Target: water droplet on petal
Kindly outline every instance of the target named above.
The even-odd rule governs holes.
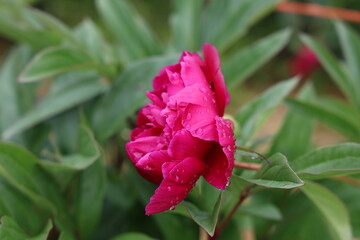
[[[232,184],[231,183],[229,180],[226,184],[226,187],[228,187]]]
[[[202,128],[199,128],[196,130],[196,134],[201,135],[203,135],[204,131]]]
[[[174,209],[176,208],[174,204],[173,206],[171,206],[169,210],[176,210]]]
[[[227,146],[228,151],[232,151],[232,146],[230,145]]]
[[[167,190],[170,191],[172,190],[171,186],[167,186]]]
[[[206,92],[206,88],[205,87],[201,87],[199,88],[200,92],[205,93]]]
[[[176,175],[175,177],[175,181],[178,182],[179,180],[179,176]]]
[[[205,96],[203,97],[204,101],[208,101],[208,98]]]
[[[191,120],[192,116],[191,112],[190,114],[189,112],[187,115],[187,120]]]

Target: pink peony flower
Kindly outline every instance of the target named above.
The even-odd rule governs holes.
[[[152,101],[139,112],[137,122],[137,128],[132,131],[130,140],[126,145],[127,153],[139,174],[149,181],[159,185],[146,208],[146,215],[157,213],[174,208],[179,203],[187,196],[200,176],[216,188],[225,189],[229,181],[234,164],[235,141],[231,121],[223,119],[224,109],[230,100],[220,68],[220,61],[216,48],[209,44],[204,44],[203,48],[204,60],[197,54],[184,51],[178,64],[167,66],[153,79],[153,91],[147,93],[147,97]]]
[[[290,71],[292,75],[300,75],[304,79],[310,76],[320,65],[318,59],[316,55],[310,48],[306,47],[302,47],[291,60],[290,63]]]

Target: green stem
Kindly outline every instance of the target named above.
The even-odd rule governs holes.
[[[236,150],[237,149],[245,151],[254,153],[259,156],[259,158],[269,164],[270,164],[270,162],[266,157],[259,153],[254,150],[247,148],[239,146],[236,146]]]
[[[239,199],[232,209],[228,216],[223,220],[221,224],[220,224],[216,227],[214,235],[209,237],[209,240],[217,240],[227,225],[233,217],[237,211],[238,209],[244,201],[250,194],[251,185],[250,185],[244,189],[241,193]]]

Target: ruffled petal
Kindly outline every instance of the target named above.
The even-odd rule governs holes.
[[[136,163],[136,167],[142,168],[142,169],[151,171],[162,172],[162,165],[167,162],[171,161],[172,159],[168,154],[166,150],[160,150],[162,151],[157,151],[149,153],[145,155]]]
[[[173,108],[186,107],[186,104],[190,104],[189,103],[198,105],[212,109],[216,110],[216,104],[214,96],[210,88],[203,85],[197,84],[193,84],[195,85],[188,86],[183,89],[176,94],[172,96],[169,100],[170,105],[171,103],[171,108]]]
[[[219,189],[225,189],[228,184],[234,164],[234,157],[229,154],[226,154],[225,151],[228,152],[228,150],[222,147],[217,143],[208,153],[206,160],[207,167],[203,175],[206,181],[215,187]]]
[[[176,205],[182,201],[186,197],[193,187],[197,180],[201,175],[205,168],[205,163],[197,158],[190,157],[185,159],[172,168],[167,176],[156,190],[154,195],[150,199],[149,203],[145,209],[147,215],[153,214],[161,212],[168,210],[174,209]]]
[[[182,56],[180,61],[181,69],[180,73],[185,86],[189,86],[195,84],[205,85],[209,85],[207,80],[202,69],[202,67],[204,64],[200,57],[197,53],[190,53],[186,51],[184,51],[183,56]]]
[[[231,120],[224,119],[218,116],[216,116],[215,118],[217,133],[218,131],[219,141],[220,145],[225,147],[230,146],[235,146],[235,140],[233,128],[233,124],[231,121]]]
[[[218,53],[215,47],[208,43],[203,44],[203,52],[205,63],[205,67],[204,71],[206,75],[207,79],[214,88],[216,102],[218,107],[219,115],[223,117],[225,107],[230,101],[230,96],[227,90],[222,72],[221,73],[220,61]]]
[[[232,123],[230,120],[226,120],[220,117],[216,116],[215,118],[216,122],[216,126],[219,138],[219,146],[218,144],[208,153],[206,163],[207,161],[207,169],[204,174],[204,178],[211,184],[216,187],[220,189],[224,189],[229,181],[234,165],[235,143],[235,139],[233,131]]]
[[[217,113],[215,109],[193,104],[189,104],[185,110],[184,115],[182,119],[182,123],[185,129],[191,132],[192,135],[198,138],[208,141],[218,141],[218,136],[215,119]]]
[[[135,141],[131,141],[126,144],[126,150],[129,157],[136,166],[137,163],[140,159],[141,158],[148,153],[156,151],[163,150],[164,149],[166,145],[165,140],[163,137],[153,136],[147,136],[149,137],[144,137],[136,139]]]
[[[168,151],[170,156],[174,158],[175,159],[184,159],[190,157],[194,157],[199,159],[203,159],[208,150],[212,147],[212,142],[205,141],[195,137],[190,134],[187,130],[183,129],[182,130],[177,132],[174,136],[169,145]]]

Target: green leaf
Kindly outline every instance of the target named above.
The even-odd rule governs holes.
[[[287,114],[281,128],[273,139],[272,144],[269,155],[271,155],[277,152],[280,152],[287,156],[290,162],[301,155],[308,151],[312,146],[312,136],[314,125],[312,119],[302,115],[290,109]],[[299,99],[312,99],[313,97],[312,89],[309,84],[308,86],[304,88],[300,94]],[[301,131],[298,130],[301,129]]]
[[[258,0],[243,0],[245,1],[231,0],[224,1],[218,0],[214,0],[209,3],[206,9],[202,29],[204,32],[202,41],[211,43],[218,47],[220,51],[228,48],[230,44],[234,43],[236,39],[245,33],[249,27],[259,20],[272,10],[281,0],[270,0],[266,1]]]
[[[102,83],[96,75],[80,73],[81,74],[74,74],[64,75],[68,81],[55,91],[53,91],[46,97],[35,107],[29,112],[21,118],[14,122],[2,135],[3,139],[7,139],[18,133],[23,131],[41,122],[67,110],[92,98],[106,90],[106,86]],[[60,81],[64,79],[57,79]]]
[[[213,236],[218,219],[220,210],[222,195],[223,194],[220,194],[212,212],[208,212],[200,210],[197,206],[194,205],[189,202],[184,201],[183,203],[185,206],[192,219],[200,226],[211,236]]]
[[[4,2],[3,0],[0,4],[0,32],[4,35],[16,41],[27,43],[37,49],[41,49],[45,47],[59,44],[63,40],[68,40],[74,43],[74,40],[69,29],[64,24],[45,12],[42,12],[26,6],[20,6],[17,2],[11,1]]]
[[[40,80],[49,77],[65,72],[73,70],[95,68],[97,63],[92,62],[87,55],[82,52],[75,49],[64,47],[52,47],[44,50],[37,54],[30,62],[20,76],[19,79],[20,82],[28,82]]]
[[[42,204],[44,208],[52,212],[56,212],[55,211],[53,204],[47,199],[41,196],[41,188],[40,190],[35,178],[33,178],[36,172],[37,174],[37,158],[23,149],[20,148],[14,145],[4,143],[0,143],[0,176],[7,180],[7,181],[34,201]]]
[[[316,41],[311,37],[306,35],[302,35],[301,40],[315,52],[322,65],[332,78],[335,82],[349,99],[353,102],[355,106],[359,106],[358,99],[359,98],[356,92],[356,90],[358,87],[353,84],[349,77],[340,64],[336,59],[326,48],[323,44]]]
[[[171,18],[171,25],[173,46],[171,47],[176,51],[184,51],[182,50],[195,51],[200,48],[200,18],[201,14],[202,0],[173,0],[174,8],[174,12]]]
[[[282,188],[287,189],[299,187],[305,184],[296,174],[289,165],[287,160],[285,156],[279,153],[277,153],[269,158],[270,164],[264,164],[257,174],[253,177],[245,176],[239,176],[243,179],[251,183],[269,188]]]
[[[336,239],[343,240],[352,240],[352,232],[349,217],[347,210],[345,206],[335,194],[330,191],[326,188],[318,184],[312,183],[308,183],[301,188],[300,188],[305,194],[313,203],[320,211],[327,222],[329,228],[332,232]]]
[[[272,34],[258,41],[250,46],[245,47],[233,56],[222,63],[222,69],[228,88],[230,88],[240,83],[246,79],[250,75],[262,66],[268,61],[277,53],[283,48],[290,38],[291,32],[289,29],[285,29]]]
[[[41,160],[40,164],[44,169],[52,175],[59,185],[65,188],[68,183],[73,177],[78,172],[87,168],[91,165],[93,165],[95,161],[99,159],[100,155],[100,150],[98,145],[95,140],[93,135],[89,128],[82,124],[79,130],[79,135],[77,141],[77,149],[76,153],[64,156],[59,156],[58,162],[42,161]],[[98,169],[101,170],[101,168]]]
[[[354,143],[343,143],[318,149],[308,153],[298,158],[291,162],[293,168],[302,178],[307,179],[317,179],[328,178],[334,176],[344,175],[356,173],[360,173],[360,144]]]
[[[116,80],[112,88],[100,100],[94,108],[91,120],[91,124],[96,136],[101,140],[105,139],[114,134],[125,127],[126,122],[125,119],[133,114],[140,107],[145,104],[146,97],[145,92],[151,89],[152,80],[151,79],[155,77],[160,70],[162,68],[166,65],[175,63],[178,57],[170,56],[164,56],[162,57],[154,57],[140,61],[134,64],[122,73]]]
[[[31,56],[31,52],[29,48],[24,46],[22,46],[13,49],[6,58],[3,63],[0,70],[0,134],[19,117],[26,106],[22,103],[26,101],[30,102],[26,94],[30,88],[22,89],[23,86],[16,83],[16,80],[20,71],[21,71]],[[25,90],[27,91],[20,91]]]
[[[71,219],[63,197],[58,187],[48,175],[42,170],[38,164],[39,160],[33,155],[24,149],[12,144],[4,143],[0,143],[0,176],[2,177],[18,190],[24,194],[37,204],[43,210],[56,216],[59,225],[57,225],[60,229],[65,228],[70,230],[68,231],[73,231],[73,224]]]
[[[329,189],[335,193],[343,202],[346,206],[350,215],[353,233],[353,237],[358,238],[360,237],[360,228],[357,226],[360,226],[360,214],[359,216],[360,208],[360,200],[359,202],[360,196],[359,185],[353,184],[348,184],[350,183],[342,180],[344,179],[340,178],[335,180],[337,181],[331,180],[323,181],[324,185]],[[345,177],[346,180],[356,181],[356,183],[360,183],[360,175],[358,174],[356,175],[352,175],[351,178]]]
[[[25,233],[17,224],[13,219],[7,216],[5,216],[0,219],[1,220],[0,229],[0,239],[14,239],[23,240],[27,239],[27,235]]]
[[[261,217],[266,219],[275,220],[279,221],[282,220],[282,216],[281,212],[274,204],[261,202],[262,203],[253,203],[252,199],[250,199],[250,204],[245,204],[241,206],[239,210],[244,213],[250,214],[254,216]]]
[[[8,216],[15,220],[18,225],[27,233],[32,235],[36,235],[42,230],[50,216],[50,214],[42,209],[38,202],[36,202],[29,198],[24,194],[19,191],[12,186],[6,181],[2,178],[0,178],[0,190],[1,194],[0,203],[0,216]]]
[[[131,61],[139,59],[145,56],[152,55],[159,53],[159,46],[146,22],[135,10],[130,2],[125,0],[97,0],[96,2],[101,16],[105,22],[109,31],[110,31],[115,35],[122,45],[122,49],[128,61]]]
[[[52,225],[50,220],[47,225],[40,234],[34,237],[28,238],[26,239],[29,240],[41,240],[48,239],[51,228],[52,230]]]
[[[100,219],[101,212],[103,204],[104,193],[105,185],[105,169],[102,162],[101,158],[96,161],[90,166],[82,172],[78,178],[77,186],[77,190],[75,194],[75,210],[76,220],[78,227],[79,234],[82,239],[87,239],[91,236],[95,229]]]
[[[289,192],[284,196],[282,196],[286,198],[280,198],[279,204],[280,204],[283,215],[283,220],[279,222],[274,226],[275,230],[270,239],[273,240],[305,240],[314,239],[338,240],[338,238],[331,235],[330,230],[327,226],[327,222],[323,217],[321,212],[311,202],[310,203],[303,192],[298,191],[294,192]],[[259,238],[268,236],[268,232],[264,230]]]
[[[117,236],[111,239],[112,240],[155,240],[155,239],[148,236],[144,234],[140,233],[130,232],[132,233],[125,233]]]
[[[105,58],[108,56],[107,52],[109,51],[108,46],[103,37],[100,30],[96,25],[91,19],[86,19],[78,25],[74,31],[74,35],[78,42],[82,43],[82,49],[96,62],[108,61],[110,60]]]
[[[265,119],[262,119],[267,112],[265,112],[271,110],[275,107],[286,97],[295,86],[297,82],[297,78],[293,78],[293,79],[279,83],[274,86],[261,95],[262,96],[257,97],[252,101],[243,106],[240,110],[236,115],[235,118],[240,125],[240,131],[241,138],[240,145],[244,145],[252,136],[256,130],[256,128],[259,128],[259,123]]]
[[[312,103],[304,101],[291,99],[287,99],[286,104],[292,108],[302,113],[315,118],[343,134],[352,140],[358,140],[360,136],[360,129],[358,126],[359,124],[353,119],[348,118],[347,116],[331,109],[331,106],[325,107],[319,104]]]
[[[360,71],[358,66],[360,65],[360,41],[359,37],[356,33],[352,31],[343,23],[338,21],[335,25],[337,32],[346,61],[346,66],[345,66],[349,73],[350,79],[352,81],[352,85],[356,93],[357,101],[357,106],[360,111]]]

